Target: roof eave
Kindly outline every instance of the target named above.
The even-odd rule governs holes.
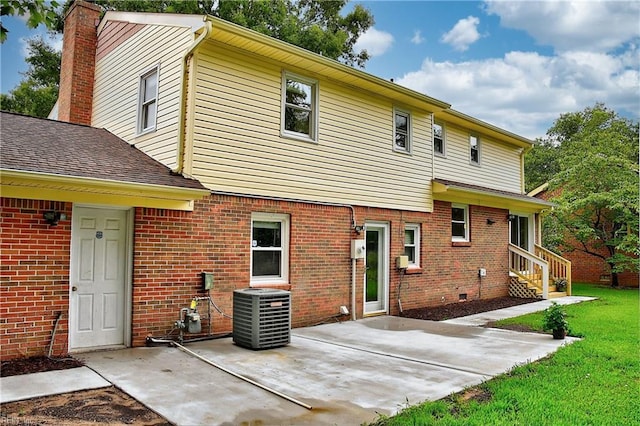
[[[169,209],[187,211],[193,211],[195,201],[209,195],[210,191],[206,189],[188,188],[112,180],[60,175],[55,174],[7,169],[0,169],[0,187],[3,197],[14,198],[39,199],[49,199],[55,201],[93,203]]]
[[[236,47],[251,51],[265,46],[288,53],[299,59],[296,64],[290,65],[304,68],[305,62],[319,64],[332,70],[349,82],[350,85],[368,90],[374,90],[379,94],[392,99],[396,99],[432,112],[450,108],[450,104],[415,91],[357,69],[330,58],[324,57],[315,53],[302,48],[229,22],[213,16],[207,16],[207,20],[213,23],[213,30],[210,35],[210,39],[215,40],[222,33],[238,36],[244,42],[238,43]],[[228,38],[225,43],[233,45],[234,40]]]
[[[441,182],[433,181],[432,186],[433,196],[434,200],[485,206],[529,213],[538,213],[553,207],[553,203],[531,197],[525,198],[521,196],[495,193],[488,190],[484,191],[479,189],[467,188],[450,184],[446,184]]]

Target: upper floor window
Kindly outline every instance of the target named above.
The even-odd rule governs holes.
[[[419,267],[420,263],[420,224],[405,224],[404,247],[404,253],[408,258],[410,267]]]
[[[289,215],[280,214],[254,213],[252,217],[251,248],[251,284],[274,283],[288,283],[289,233]]]
[[[158,87],[158,67],[157,65],[140,76],[139,85],[138,120],[138,133],[144,133],[156,129],[157,111]]]
[[[434,122],[433,125],[433,133],[434,153],[440,155],[445,155],[445,144],[444,125]]]
[[[394,140],[394,150],[409,153],[411,152],[411,115],[407,112],[394,109],[394,132],[393,136]]]
[[[474,135],[470,135],[469,139],[470,147],[470,162],[473,164],[480,164],[480,142],[478,137]]]
[[[281,132],[283,136],[295,137],[313,141],[317,141],[318,105],[318,85],[317,81],[293,75],[288,73],[283,73],[283,80],[282,109],[282,121]]]
[[[466,205],[452,204],[452,241],[465,242],[469,241],[469,227],[468,206]]]

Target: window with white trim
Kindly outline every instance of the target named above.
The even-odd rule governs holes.
[[[317,141],[318,109],[318,82],[314,80],[298,76],[286,72],[283,73],[281,133],[283,136],[290,137],[312,141]]]
[[[282,214],[252,213],[251,247],[251,284],[288,283],[289,242],[289,216]]]
[[[404,255],[408,257],[410,267],[419,267],[420,263],[420,224],[405,224],[404,241]]]
[[[470,135],[469,139],[470,147],[470,162],[473,164],[479,165],[480,163],[480,142],[478,137],[474,135]]]
[[[394,109],[394,126],[393,128],[394,150],[400,152],[411,153],[411,116],[408,112],[396,109]]]
[[[453,204],[451,213],[452,219],[452,223],[451,227],[452,231],[452,241],[465,242],[469,241],[469,222],[468,207],[467,205]]]
[[[140,134],[155,130],[156,126],[157,114],[158,84],[158,74],[159,66],[155,66],[141,75],[139,82],[138,122],[137,132]]]
[[[443,125],[434,121],[433,126],[433,134],[434,152],[436,155],[445,156],[445,130]]]

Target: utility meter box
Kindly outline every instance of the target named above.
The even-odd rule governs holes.
[[[202,290],[211,290],[213,287],[213,273],[209,272],[203,272],[201,273],[202,283]]]
[[[364,239],[358,239],[356,240],[351,240],[351,258],[354,259],[363,259],[365,258],[366,250],[366,244]]]
[[[396,267],[399,269],[407,269],[409,265],[409,261],[408,256],[404,255],[403,255],[396,257]]]
[[[478,271],[479,278],[480,277],[486,277],[487,275],[487,270],[484,268],[480,268]]]

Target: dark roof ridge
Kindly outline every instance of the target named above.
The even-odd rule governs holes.
[[[9,114],[28,118],[33,119],[44,120],[59,123],[91,128],[93,129],[104,130],[110,133],[107,129],[103,128],[95,127],[85,124],[76,123],[64,121],[53,119],[46,117],[40,117],[28,115],[26,114],[9,111],[4,110],[0,110],[0,113],[5,114]]]

